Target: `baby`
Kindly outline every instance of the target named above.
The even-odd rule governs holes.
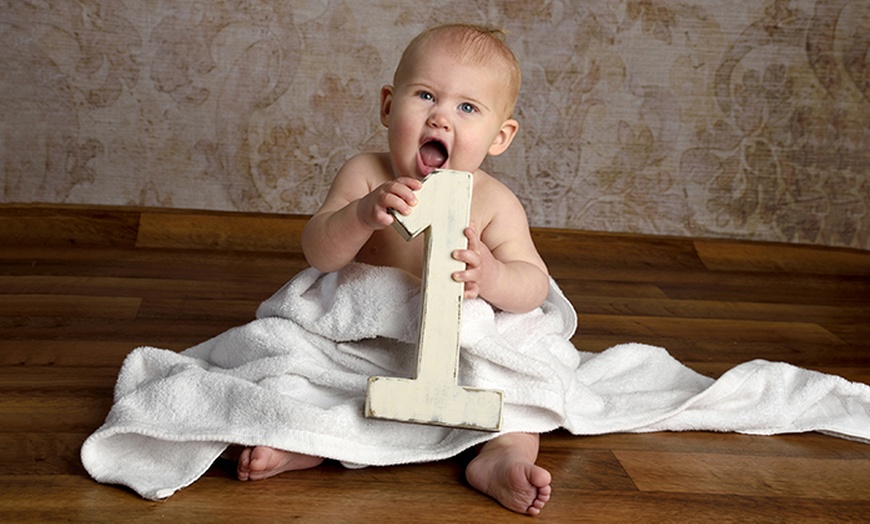
[[[406,216],[417,202],[415,191],[421,188],[421,181],[437,168],[473,172],[473,192],[470,227],[465,230],[468,246],[451,254],[466,267],[451,276],[464,284],[466,298],[480,297],[505,312],[527,312],[541,305],[548,294],[548,271],[532,241],[525,212],[516,196],[503,184],[479,168],[487,155],[499,155],[509,147],[519,127],[512,116],[520,85],[520,69],[515,57],[502,41],[500,32],[467,25],[438,26],[417,36],[406,49],[395,72],[393,84],[382,87],[380,95],[380,119],[388,131],[389,152],[365,153],[351,158],[337,174],[324,203],[307,224],[302,235],[303,251],[310,265],[324,272],[336,271],[353,261],[400,268],[419,276],[422,271],[424,249],[422,236],[408,243],[392,226],[391,209]],[[536,465],[539,442],[538,434],[509,433],[488,441],[465,469],[469,484],[513,511],[536,515],[550,498],[551,473]],[[324,459],[261,446],[242,450],[238,463],[239,480],[259,480],[288,471],[316,467]]]

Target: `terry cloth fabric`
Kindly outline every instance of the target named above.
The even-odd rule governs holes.
[[[334,459],[350,465],[388,465],[444,459],[498,435],[480,431],[367,419],[363,415],[368,376],[414,377],[416,361],[415,349],[420,296],[419,281],[396,269],[354,264],[336,273],[323,274],[311,268],[303,271],[259,307],[257,319],[180,353],[149,347],[137,348],[127,357],[119,373],[113,405],[104,425],[88,438],[80,452],[84,466],[96,481],[126,485],[147,499],[163,499],[198,479],[229,444],[261,445]],[[796,432],[821,431],[870,443],[870,386],[781,363],[757,360],[737,366],[715,381],[680,364],[663,349],[639,344],[623,344],[599,353],[579,352],[569,341],[576,327],[577,314],[553,281],[544,306],[526,314],[501,313],[479,298],[465,301],[462,314],[460,385],[505,391],[503,432],[546,432],[562,427],[577,435],[674,430],[711,430],[765,435]]]

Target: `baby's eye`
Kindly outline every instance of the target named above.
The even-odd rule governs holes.
[[[433,101],[434,100],[434,96],[429,92],[425,91],[422,91],[418,93],[419,98],[423,100],[429,101]]]
[[[474,113],[476,110],[475,106],[469,103],[463,103],[459,105],[459,110],[465,113]]]

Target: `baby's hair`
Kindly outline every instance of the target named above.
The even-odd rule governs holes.
[[[521,82],[521,73],[518,61],[513,53],[505,43],[506,32],[500,29],[470,24],[448,24],[434,27],[422,32],[411,41],[404,52],[394,75],[394,84],[398,84],[408,65],[412,62],[414,53],[426,43],[435,38],[447,45],[447,50],[458,60],[479,65],[491,64],[494,59],[500,61],[506,70],[508,78],[505,86],[507,96],[506,117],[511,117],[519,93]]]

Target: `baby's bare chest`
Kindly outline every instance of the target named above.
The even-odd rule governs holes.
[[[417,276],[421,276],[424,257],[424,248],[423,235],[417,237],[410,241],[406,241],[392,226],[382,230],[376,231],[356,256],[356,261],[374,265],[397,267]]]

